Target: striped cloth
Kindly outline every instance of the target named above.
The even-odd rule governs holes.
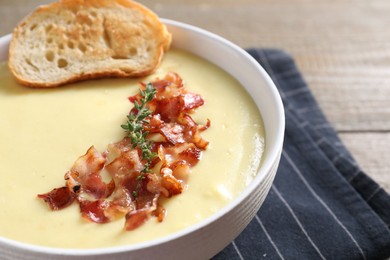
[[[262,207],[248,227],[225,249],[213,258],[213,260],[226,259],[341,259],[385,259],[390,257],[390,196],[363,172],[359,168],[322,113],[290,56],[278,50],[249,49],[249,53],[264,67],[273,79],[281,94],[285,106],[286,120],[285,142],[280,165],[272,188]]]

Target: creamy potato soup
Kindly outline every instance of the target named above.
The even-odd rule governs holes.
[[[166,54],[160,67],[151,77],[139,79],[111,79],[93,80],[51,89],[32,89],[16,84],[5,63],[0,65],[0,179],[0,236],[37,245],[65,248],[91,248],[124,245],[158,238],[181,230],[210,216],[231,202],[254,178],[260,165],[264,146],[264,132],[261,117],[250,98],[237,81],[215,66],[200,58],[179,50],[171,50]],[[125,122],[127,114],[132,106],[127,97],[138,93],[139,81],[147,82],[158,77],[163,78],[168,71],[177,72],[183,79],[189,91],[200,94],[206,103],[192,116],[198,124],[204,124],[209,117],[212,126],[202,133],[202,137],[210,142],[199,163],[194,167],[188,181],[188,186],[183,193],[164,201],[163,205],[168,213],[161,224],[153,217],[142,226],[134,231],[123,231],[124,219],[104,224],[90,223],[81,217],[77,203],[59,211],[52,211],[36,195],[64,185],[64,175],[78,158],[93,144],[101,153],[108,144],[121,140],[126,132],[119,126]]]

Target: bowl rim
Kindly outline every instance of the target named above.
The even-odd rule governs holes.
[[[151,240],[127,245],[115,246],[100,248],[88,248],[84,249],[72,248],[64,248],[52,247],[30,244],[2,237],[0,237],[0,247],[4,246],[12,247],[33,252],[54,255],[83,256],[100,255],[119,253],[131,251],[136,251],[151,247],[160,245],[185,236],[197,230],[199,230],[214,222],[231,211],[239,204],[264,180],[267,175],[266,173],[271,171],[274,166],[274,162],[279,160],[284,140],[285,118],[283,104],[279,92],[271,78],[260,64],[249,54],[239,46],[224,38],[216,34],[196,26],[181,22],[161,17],[161,21],[169,27],[171,26],[200,35],[206,36],[212,40],[227,46],[237,54],[244,57],[247,61],[259,71],[269,88],[276,104],[276,113],[278,120],[278,125],[275,136],[275,143],[267,153],[267,158],[263,161],[261,166],[257,172],[256,176],[247,187],[247,188],[228,204],[214,214],[199,222],[189,226],[172,234]],[[7,49],[12,37],[12,34],[8,34],[0,38],[0,47],[6,47]]]

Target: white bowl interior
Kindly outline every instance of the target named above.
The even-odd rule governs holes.
[[[0,237],[0,252],[13,250],[18,251],[20,255],[28,255],[33,258],[33,254],[38,258],[48,255],[64,256],[64,259],[91,256],[106,255],[114,254],[137,259],[145,258],[145,254],[152,256],[153,252],[160,254],[158,248],[165,250],[173,245],[173,241],[182,239],[191,240],[193,233],[199,234],[211,224],[216,223],[224,217],[234,218],[234,216],[229,216],[229,212],[249,198],[259,185],[264,182],[268,175],[275,174],[283,144],[284,128],[284,110],[279,94],[273,82],[261,66],[246,52],[232,43],[216,35],[196,27],[170,20],[163,19],[169,30],[173,35],[173,47],[188,51],[208,60],[226,71],[239,81],[250,94],[262,114],[266,135],[265,158],[257,176],[247,189],[230,204],[211,217],[178,233],[159,239],[132,245],[112,248],[78,250],[68,249],[57,249],[28,245]],[[12,35],[8,35],[0,38],[0,61],[6,60],[8,55],[8,47]],[[268,192],[269,186],[262,194],[261,203]],[[159,259],[169,259],[172,255],[164,256]],[[230,241],[225,241],[221,248],[216,251],[220,250]],[[181,248],[182,252],[186,254],[186,249]],[[160,245],[167,244],[165,248]]]

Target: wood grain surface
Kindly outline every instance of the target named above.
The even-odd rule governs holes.
[[[242,0],[216,0],[212,1],[200,0],[167,0],[161,1],[146,0],[139,1],[155,11],[159,16],[180,21],[198,26],[222,36],[244,48],[253,47],[281,48],[292,55],[320,105],[329,120],[334,126],[343,141],[364,171],[390,193],[390,28],[390,1],[386,0]],[[0,0],[0,35],[9,34],[18,21],[38,5],[51,2],[47,0]]]

